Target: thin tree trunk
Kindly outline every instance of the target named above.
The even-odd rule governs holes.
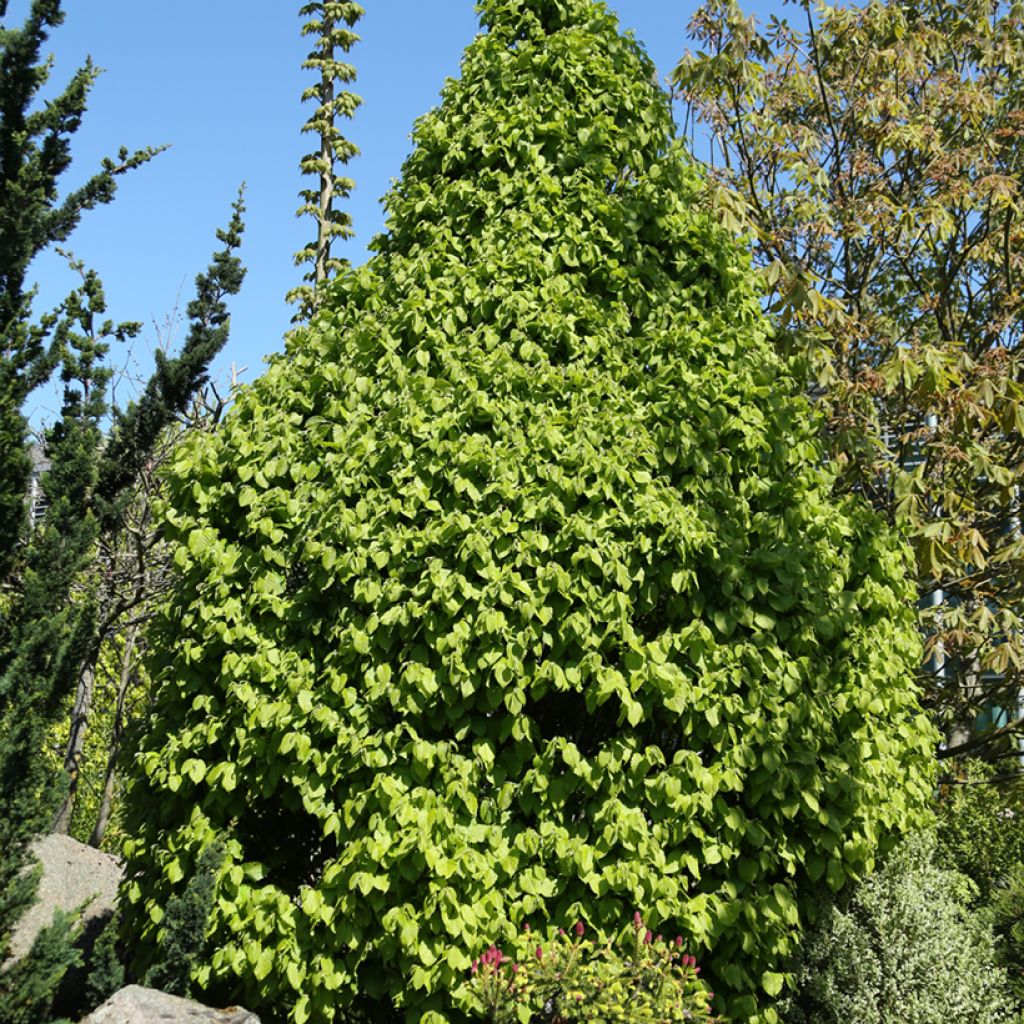
[[[69,779],[67,793],[53,824],[54,832],[66,835],[69,831],[77,797],[81,763],[92,705],[95,686],[96,652],[90,652],[90,656],[80,670],[63,767]]]
[[[125,722],[125,707],[129,688],[134,678],[134,651],[139,627],[132,625],[126,635],[121,664],[114,719],[105,774],[104,785],[96,822],[89,840],[89,845],[98,848],[101,843],[110,819],[116,782],[116,772],[121,740],[123,735]]]
[[[333,172],[334,165],[333,142],[331,131],[333,124],[333,115],[327,115],[325,124],[320,133],[321,146],[320,193],[317,248],[315,270],[315,287],[319,288],[327,279],[331,245],[330,231],[334,181]],[[323,110],[329,109],[334,99],[334,84],[330,73],[325,69],[322,75],[321,94],[319,98]],[[333,31],[333,22],[325,18],[323,30],[324,39],[329,38]]]

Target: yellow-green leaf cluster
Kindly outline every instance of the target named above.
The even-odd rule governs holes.
[[[696,202],[702,183],[672,138],[671,110],[648,58],[601,4],[580,0],[486,0],[484,25],[438,109],[421,120],[373,260],[332,284],[321,313],[238,401],[220,431],[183,446],[170,478],[166,530],[176,546],[177,585],[161,619],[156,710],[132,794],[135,839],[127,846],[134,946],[143,962],[159,940],[160,912],[206,843],[221,836],[228,851],[210,926],[215,955],[198,980],[268,1014],[303,1024],[394,1003],[413,1021],[449,1020],[470,954],[523,920],[583,917],[600,933],[639,907],[701,955],[723,1010],[755,1021],[775,985],[772,973],[794,946],[812,880],[839,885],[869,869],[885,836],[917,818],[929,795],[930,729],[922,724],[909,678],[920,653],[902,545],[857,502],[831,500],[809,409],[770,346],[748,258]]]

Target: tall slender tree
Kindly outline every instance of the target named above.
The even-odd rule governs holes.
[[[353,237],[351,214],[335,205],[337,200],[347,198],[354,187],[352,179],[338,173],[339,165],[346,165],[359,151],[357,146],[344,136],[337,125],[339,117],[351,118],[362,102],[361,98],[343,87],[355,79],[356,69],[337,55],[347,54],[360,37],[352,30],[365,11],[363,7],[351,0],[320,0],[303,5],[299,15],[306,19],[301,35],[314,38],[313,47],[302,67],[318,74],[319,80],[302,93],[302,102],[315,101],[316,109],[302,128],[303,133],[312,134],[319,142],[318,148],[301,159],[300,166],[303,174],[316,178],[318,185],[300,191],[301,204],[297,216],[311,215],[316,225],[316,237],[295,255],[296,266],[309,266],[301,285],[289,293],[288,300],[299,304],[296,320],[308,320],[319,304],[319,290],[347,262],[332,255],[332,241]]]
[[[136,486],[168,427],[184,413],[207,378],[210,361],[225,345],[230,327],[225,297],[239,292],[245,273],[235,251],[242,241],[244,203],[239,195],[228,229],[216,232],[224,248],[214,255],[209,269],[196,277],[197,294],[187,307],[190,328],[180,354],[172,358],[157,350],[155,369],[139,400],[125,411],[114,410],[114,427],[93,452],[96,460],[93,506],[88,511],[107,538],[106,551],[117,545],[117,536],[123,532],[129,507],[136,498]],[[146,571],[144,552],[138,572],[127,588],[103,573],[95,548],[89,558],[93,568],[90,595],[98,610],[90,638],[77,666],[73,710],[64,762],[69,786],[54,823],[55,831],[68,832],[78,788],[79,772],[91,711],[97,665],[103,646],[120,628],[127,613],[149,603],[152,575]],[[152,544],[148,549],[154,559],[162,557]],[[68,693],[69,685],[63,685],[60,692]]]
[[[43,782],[38,748],[42,722],[53,707],[52,695],[36,684],[62,671],[77,651],[91,610],[52,603],[54,593],[70,592],[91,539],[93,523],[82,515],[82,458],[97,429],[96,380],[102,337],[84,338],[73,330],[77,314],[87,318],[103,300],[96,281],[85,281],[60,310],[33,316],[34,289],[28,281],[29,266],[41,251],[68,238],[85,211],[112,200],[119,175],[149,160],[157,150],[121,151],[78,188],[60,196],[59,180],[71,163],[70,140],[79,126],[98,69],[88,60],[56,97],[39,102],[52,65],[40,55],[50,31],[64,20],[60,0],[33,0],[23,24],[12,28],[0,20],[0,963],[7,957],[13,927],[35,896],[36,875],[28,871],[28,840],[47,818],[38,797]],[[30,466],[23,404],[27,396],[54,373],[63,351],[66,392],[61,423],[51,436],[50,509],[48,525],[25,546],[25,499]],[[42,934],[30,954],[0,976],[0,1019],[11,1022],[43,1020],[57,983],[73,957],[67,927],[59,922]],[[48,643],[47,630],[62,635],[58,645]],[[0,19],[7,18],[7,0],[0,0]]]
[[[118,176],[149,160],[158,150],[148,148],[131,154],[123,148],[115,159],[105,159],[101,169],[80,187],[60,197],[58,182],[71,163],[70,140],[79,125],[99,69],[87,60],[59,95],[39,104],[39,93],[48,81],[51,63],[40,55],[50,30],[63,22],[60,0],[34,0],[23,26],[11,29],[0,22],[0,280],[0,579],[8,573],[24,527],[25,495],[30,466],[26,443],[27,425],[21,410],[25,397],[52,375],[60,359],[52,334],[58,317],[51,313],[35,319],[32,308],[35,290],[28,282],[27,273],[34,258],[47,247],[67,239],[85,211],[113,200]],[[7,2],[0,2],[0,18],[6,17]]]
[[[20,29],[0,25],[0,588],[0,964],[7,960],[14,926],[34,898],[37,877],[29,868],[31,839],[49,824],[58,787],[48,773],[41,749],[46,728],[73,692],[94,647],[101,610],[91,569],[101,531],[112,528],[149,445],[205,379],[206,366],[226,339],[226,316],[221,299],[241,286],[242,270],[232,252],[240,241],[242,204],[240,199],[211,273],[202,277],[193,319],[197,325],[178,360],[161,360],[141,402],[116,419],[111,436],[105,437],[110,373],[105,360],[109,340],[130,337],[140,326],[105,320],[105,300],[98,276],[75,262],[82,283],[55,310],[35,318],[29,272],[36,255],[69,237],[85,211],[113,199],[119,175],[149,160],[157,150],[122,151],[82,186],[61,197],[60,178],[71,162],[70,140],[80,123],[97,69],[88,61],[56,98],[40,102],[52,62],[40,56],[50,30],[64,20],[59,0],[34,0]],[[75,959],[66,921],[56,921],[13,969],[0,970],[0,1022],[17,1024],[46,1020],[50,1003],[67,965]],[[49,507],[41,524],[27,532],[25,512],[29,466],[24,400],[59,368],[65,391],[60,419],[45,435],[49,468],[42,481]],[[0,0],[0,18],[6,17],[7,3]]]

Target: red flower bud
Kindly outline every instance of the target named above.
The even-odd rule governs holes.
[[[511,967],[511,969],[513,973],[514,974],[518,973],[519,969],[519,967],[518,963],[513,963]]]
[[[575,933],[578,937],[582,937],[585,930],[584,925],[582,921],[578,921],[575,925]]]
[[[638,929],[642,927],[643,923],[641,914],[638,909],[634,914],[633,921],[634,927]]]
[[[523,929],[525,933],[529,933],[531,929],[530,926],[529,922],[525,922],[523,926]]]
[[[659,933],[655,938],[655,942],[660,944],[663,940],[663,936]]]
[[[681,947],[683,943],[683,938],[679,935],[677,935],[674,941],[677,948]]]
[[[543,948],[539,945],[536,950],[536,956],[538,960],[543,960]]]
[[[565,936],[566,934],[565,930],[563,928],[559,928],[558,931],[558,935],[561,936]]]
[[[645,934],[644,939],[644,944],[650,944],[653,937],[652,932],[648,929]]]

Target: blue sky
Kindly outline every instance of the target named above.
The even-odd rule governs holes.
[[[142,320],[147,327],[130,352],[115,353],[115,360],[140,374],[149,371],[152,347],[181,337],[166,325],[176,306],[190,301],[194,275],[206,266],[240,182],[247,181],[247,230],[242,255],[249,271],[242,294],[232,301],[232,338],[214,369],[223,378],[233,363],[248,381],[259,375],[265,355],[279,350],[292,313],[283,295],[300,277],[290,258],[312,232],[311,222],[297,220],[298,162],[307,145],[298,132],[307,115],[298,98],[308,79],[299,66],[307,50],[300,36],[299,4],[256,0],[65,0],[66,20],[48,42],[56,60],[51,89],[59,88],[88,54],[106,71],[95,86],[84,122],[73,142],[75,161],[64,184],[77,185],[122,144],[132,148],[169,143],[171,149],[123,180],[115,203],[87,215],[67,246],[102,275],[113,318]],[[358,186],[349,206],[358,235],[339,250],[357,265],[366,258],[366,244],[383,225],[379,202],[408,152],[412,121],[436,104],[444,78],[458,75],[460,56],[478,28],[472,0],[362,0],[368,11],[358,27],[363,39],[350,54],[359,74],[354,88],[365,101],[346,131],[363,152],[349,167]],[[634,29],[665,76],[686,47],[686,28],[695,0],[612,0],[625,28]],[[38,259],[33,276],[40,284],[40,307],[64,295],[73,282],[59,257],[48,255]],[[28,410],[34,424],[54,418],[55,393],[41,392]],[[6,24],[21,22],[28,0],[12,0]]]

